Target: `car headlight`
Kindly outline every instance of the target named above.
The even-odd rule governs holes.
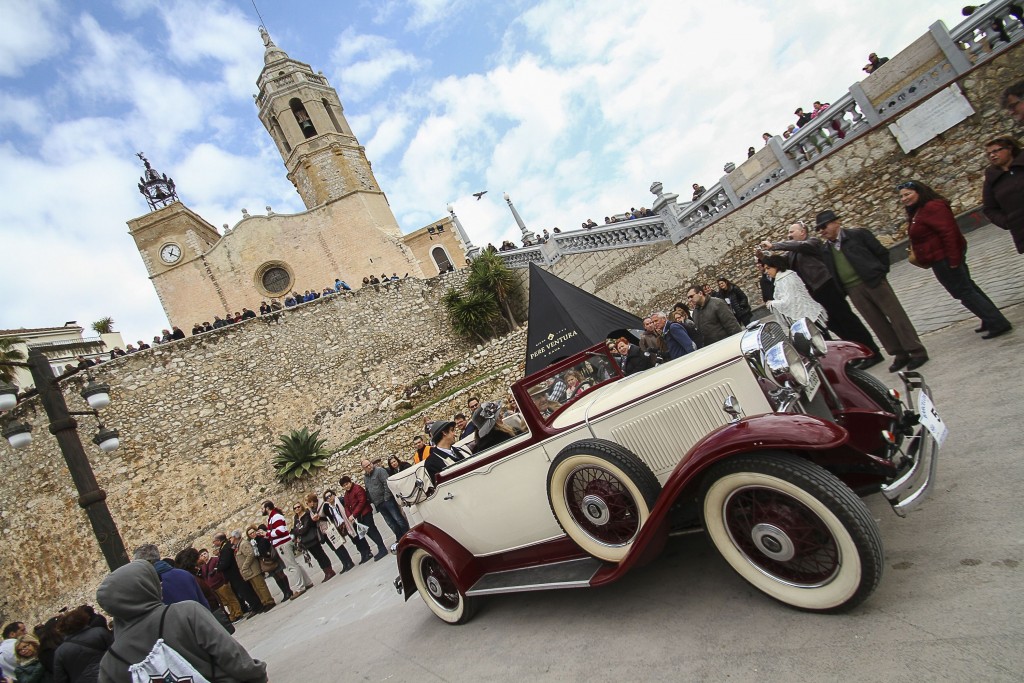
[[[803,318],[792,323],[790,330],[792,342],[801,355],[806,358],[821,357],[827,353],[827,346],[823,335],[817,325],[808,318]]]
[[[782,341],[773,346],[765,352],[765,365],[772,379],[781,386],[788,384],[796,388],[804,388],[809,382],[808,372],[798,351],[789,341]]]

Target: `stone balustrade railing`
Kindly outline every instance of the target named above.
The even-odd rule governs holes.
[[[663,218],[656,216],[625,221],[587,230],[580,230],[553,235],[550,241],[554,243],[561,254],[576,253],[637,246],[646,243],[668,240],[670,237]]]
[[[676,195],[663,193],[661,183],[653,183],[651,190],[657,197],[653,208],[658,218],[638,219],[592,229],[559,233],[548,244],[499,253],[509,267],[526,267],[529,263],[552,264],[565,254],[644,245],[670,240],[676,244],[754,199],[853,140],[883,124],[927,96],[944,87],[975,66],[990,59],[1024,38],[1024,17],[1017,15],[1020,0],[995,0],[983,6],[950,31],[941,20],[931,25],[927,32],[863,80],[852,85],[844,95],[788,139],[777,136],[753,156],[731,170],[697,200],[679,206]]]

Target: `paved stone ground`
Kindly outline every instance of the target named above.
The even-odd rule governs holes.
[[[885,546],[885,573],[873,597],[846,615],[812,615],[786,608],[756,592],[731,571],[702,534],[672,539],[660,557],[609,587],[496,596],[486,599],[472,623],[450,628],[431,615],[417,595],[405,603],[391,587],[397,572],[393,558],[363,565],[270,612],[239,624],[237,638],[257,657],[267,661],[273,683],[301,683],[325,679],[376,681],[594,681],[730,680],[737,681],[850,680],[1020,681],[1024,670],[1024,626],[1019,617],[1024,598],[1024,526],[1019,503],[1024,477],[1018,424],[1024,399],[1020,354],[1024,338],[1024,256],[1017,255],[1006,232],[989,226],[970,233],[970,265],[975,279],[1004,310],[1016,331],[992,341],[979,340],[972,316],[948,296],[929,273],[902,262],[894,264],[890,280],[925,338],[932,360],[922,369],[951,432],[940,457],[938,482],[925,502],[906,519],[898,519],[878,495],[865,501],[879,522]],[[891,386],[893,377],[878,365],[871,371]]]
[[[1008,232],[990,224],[968,233],[968,263],[973,279],[997,306],[1003,307],[1024,301],[1024,255],[1017,254]],[[906,260],[894,264],[888,280],[901,300],[917,330],[921,334],[937,330],[959,321],[976,318],[948,294],[939,284],[931,272],[912,266]]]

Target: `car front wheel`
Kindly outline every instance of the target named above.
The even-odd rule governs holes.
[[[445,567],[433,555],[418,547],[413,553],[411,559],[411,570],[417,590],[429,609],[440,619],[452,625],[460,625],[470,620],[475,613],[478,605],[477,600],[465,596],[459,589]]]
[[[801,458],[785,453],[763,453],[732,458],[712,468],[703,485],[703,514],[707,533],[726,561],[746,581],[775,599],[804,611],[837,612],[848,610],[866,599],[876,587],[882,574],[883,549],[876,523],[861,500],[831,473]]]
[[[600,439],[587,439],[569,445],[560,452],[549,468],[547,484],[549,501],[553,513],[562,529],[582,550],[599,559],[611,562],[620,562],[625,558],[656,502],[660,489],[657,479],[646,464],[620,444]]]

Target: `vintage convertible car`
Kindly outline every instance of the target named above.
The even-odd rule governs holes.
[[[388,485],[405,507],[412,528],[396,546],[400,575],[394,585],[407,599],[417,591],[434,614],[449,624],[463,624],[474,614],[479,596],[530,590],[600,586],[619,579],[631,568],[656,558],[671,534],[704,530],[729,565],[751,585],[787,605],[814,612],[839,612],[859,604],[873,592],[883,572],[883,548],[877,524],[858,496],[881,492],[900,516],[920,502],[934,478],[938,451],[946,433],[920,372],[900,372],[904,391],[890,390],[855,364],[869,352],[854,343],[825,341],[810,320],[799,320],[789,330],[775,321],[755,322],[739,334],[651,370],[624,378],[608,349],[600,344],[515,383],[511,390],[527,427],[526,432],[443,469],[432,481],[421,466],[391,476]],[[568,378],[579,386],[568,399],[557,385]]]

